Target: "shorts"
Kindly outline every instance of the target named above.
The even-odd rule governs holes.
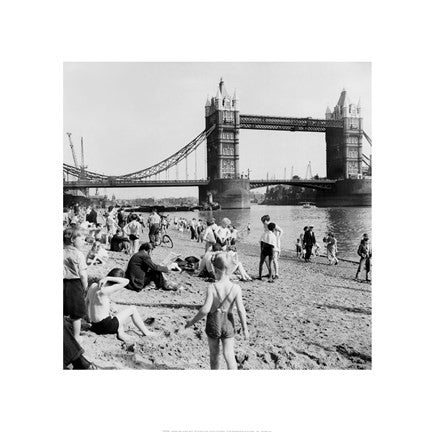
[[[206,326],[205,331],[208,336],[215,339],[230,338],[235,336],[235,331],[234,318],[232,313],[217,311],[207,314]]]
[[[133,241],[138,240],[139,238],[139,237],[133,234],[130,234],[129,237],[130,240]]]
[[[296,251],[297,253],[301,253],[302,251],[302,250],[301,246],[297,245],[296,247]]]
[[[261,256],[265,257],[269,257],[272,258],[274,249],[273,246],[267,243],[263,242],[261,242]]]
[[[80,279],[63,279],[63,312],[64,316],[69,316],[73,320],[81,319],[86,316],[85,296],[82,284]]]
[[[115,334],[118,332],[119,326],[119,321],[117,317],[111,317],[109,316],[104,319],[103,320],[96,323],[92,323],[90,330],[99,335],[110,334]]]

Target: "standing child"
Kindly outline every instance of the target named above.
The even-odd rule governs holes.
[[[302,245],[301,240],[299,237],[296,241],[296,257],[298,258],[302,258]]]
[[[197,232],[197,242],[203,242],[203,233],[205,228],[204,227],[203,222],[200,218],[198,221]]]
[[[85,300],[85,293],[88,287],[87,268],[85,258],[81,250],[85,244],[85,239],[81,231],[75,228],[66,228],[63,233],[63,242],[64,246],[63,251],[63,312],[64,316],[69,316],[72,321],[72,328],[75,339],[80,342],[81,319],[86,315]]]
[[[269,270],[268,279],[268,283],[273,283],[274,273],[274,267],[273,263],[274,251],[277,246],[277,239],[274,233],[276,226],[274,223],[270,222],[267,225],[268,232],[264,233],[261,239],[261,252],[259,268],[259,274],[258,279],[261,280],[262,278],[262,269],[264,262],[265,262]]]
[[[274,274],[274,279],[278,279],[279,277],[279,264],[278,260],[280,256],[281,250],[281,237],[283,233],[283,232],[280,228],[278,231],[276,224],[270,222],[269,226],[269,228],[271,224],[274,228],[272,230],[276,237],[276,245],[273,251],[273,264],[275,273]]]
[[[225,252],[219,252],[212,259],[212,263],[215,270],[216,278],[216,282],[208,286],[207,294],[204,304],[200,309],[194,318],[187,322],[185,327],[188,328],[206,316],[207,318],[205,331],[208,337],[209,348],[210,352],[210,363],[211,369],[219,369],[220,341],[222,342],[223,354],[228,369],[237,369],[237,365],[235,357],[234,347],[235,325],[232,311],[235,304],[237,309],[245,339],[248,339],[249,335],[246,319],[246,313],[243,302],[241,290],[239,286],[232,283],[230,277],[236,266],[236,258]]]

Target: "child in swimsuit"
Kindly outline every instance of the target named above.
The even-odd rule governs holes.
[[[124,278],[124,270],[117,268],[110,271],[106,277],[102,279],[97,283],[92,284],[88,290],[86,297],[86,304],[88,317],[92,325],[90,330],[100,335],[109,334],[116,334],[119,340],[129,343],[129,339],[123,327],[130,318],[135,326],[139,329],[143,336],[153,336],[154,334],[147,329],[136,307],[130,306],[114,314],[111,309],[110,296],[124,288],[129,283],[128,279]]]
[[[220,339],[222,343],[223,353],[228,369],[237,369],[237,365],[234,350],[234,339],[235,333],[233,312],[232,311],[235,304],[236,306],[241,323],[245,339],[248,339],[249,335],[246,319],[246,314],[242,298],[241,290],[239,286],[232,283],[230,277],[236,266],[236,257],[226,252],[219,252],[212,259],[217,281],[208,287],[207,294],[204,305],[201,307],[196,316],[187,322],[185,328],[188,328],[206,316],[207,317],[205,330],[208,338],[210,353],[210,363],[211,369],[219,369]]]

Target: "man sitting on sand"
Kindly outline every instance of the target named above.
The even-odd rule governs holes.
[[[125,253],[129,253],[130,243],[129,238],[124,234],[123,230],[119,228],[116,232],[116,234],[111,238],[110,245],[110,250],[113,251],[118,252],[125,251]]]
[[[110,271],[106,277],[102,279],[97,283],[93,283],[88,290],[86,298],[86,303],[89,320],[92,324],[90,330],[100,335],[109,334],[117,334],[118,339],[126,343],[129,339],[124,330],[124,325],[130,317],[135,325],[141,332],[145,336],[151,336],[154,334],[148,330],[135,306],[130,306],[114,314],[111,311],[111,307],[110,296],[125,287],[129,281],[123,277],[124,273],[122,269],[116,268]]]
[[[169,273],[170,270],[179,268],[176,263],[172,263],[169,267],[159,265],[153,262],[150,255],[154,247],[152,243],[143,243],[139,248],[138,252],[132,256],[128,264],[126,272],[126,278],[130,281],[126,288],[136,291],[140,291],[153,281],[157,289],[174,290],[183,289],[182,287],[177,285],[176,283],[170,282],[164,277],[163,273]]]

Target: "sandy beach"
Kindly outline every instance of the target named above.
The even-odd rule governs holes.
[[[237,314],[235,314],[237,332],[236,341],[236,356],[239,369],[371,369],[371,283],[353,281],[357,264],[342,261],[336,266],[329,266],[325,257],[315,257],[312,263],[306,263],[296,258],[295,252],[286,250],[283,239],[283,251],[280,260],[280,278],[271,284],[265,281],[240,282],[247,314],[250,338],[247,342],[243,339]],[[127,351],[115,335],[99,336],[89,331],[82,331],[84,355],[100,367],[110,369],[209,369],[209,355],[204,319],[188,330],[184,329],[185,321],[194,315],[203,302],[208,281],[187,273],[171,272],[170,278],[182,283],[186,290],[181,292],[163,291],[148,287],[138,293],[125,289],[111,297],[115,309],[121,309],[127,305],[136,305],[143,319],[150,323],[149,329],[157,333],[157,337],[149,338],[139,336],[131,322],[126,331],[137,344],[134,352]],[[203,254],[203,244],[188,240],[190,235],[170,229],[169,233],[175,243],[173,249],[158,247],[153,251],[153,260],[158,263],[171,251],[180,254],[183,258],[192,255],[199,257]],[[105,276],[109,270],[115,267],[126,268],[129,256],[123,253],[109,252],[109,261],[104,265],[97,265],[89,268],[89,280]],[[238,249],[240,259],[249,274],[254,278],[258,273],[259,249],[239,242]],[[141,240],[147,242],[147,234],[143,234]],[[223,358],[220,367],[225,368]]]

